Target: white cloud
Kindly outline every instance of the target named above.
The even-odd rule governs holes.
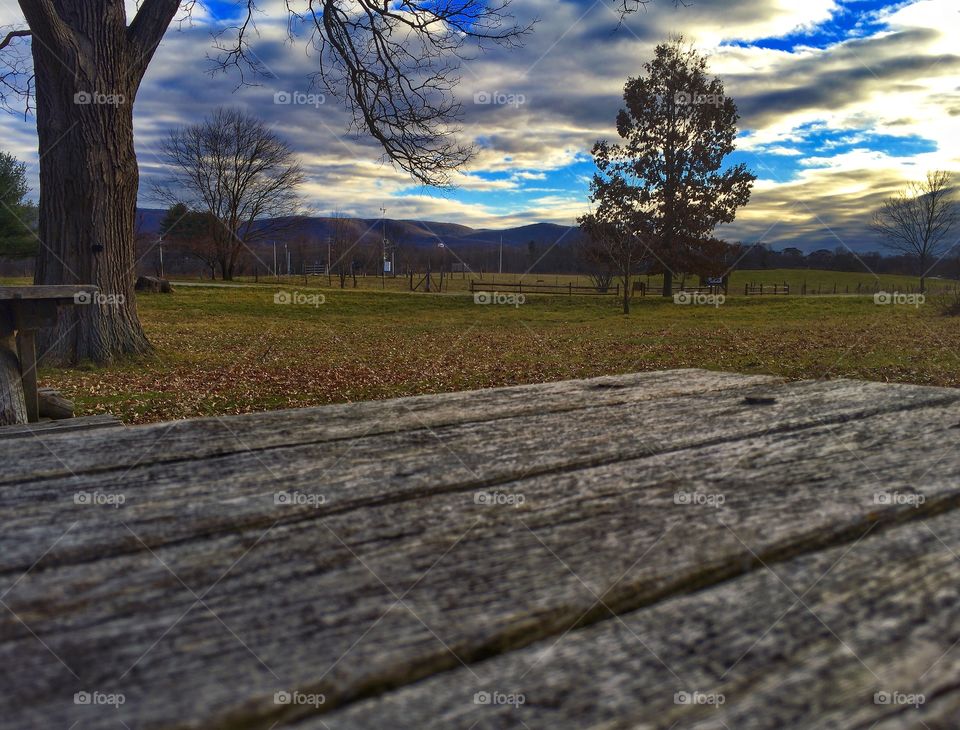
[[[146,184],[160,173],[157,145],[171,127],[198,120],[218,104],[239,104],[263,117],[297,147],[310,177],[305,190],[321,211],[340,210],[374,218],[382,204],[398,217],[429,217],[480,225],[540,219],[568,223],[587,208],[584,174],[569,167],[586,159],[595,139],[615,137],[614,123],[625,78],[640,74],[656,43],[678,30],[711,54],[711,70],[721,75],[743,113],[740,148],[756,154],[800,158],[805,135],[830,130],[845,132],[846,146],[833,136],[792,181],[759,180],[752,204],[742,212],[743,230],[751,230],[790,208],[788,223],[808,220],[794,204],[800,195],[816,201],[819,217],[848,225],[866,202],[932,167],[960,168],[960,83],[960,58],[954,55],[960,20],[954,0],[918,0],[876,14],[888,27],[881,32],[853,29],[825,47],[797,47],[791,50],[723,45],[779,36],[825,25],[841,10],[836,0],[715,0],[678,8],[663,0],[629,17],[620,30],[609,4],[566,0],[519,0],[512,5],[521,22],[538,16],[542,19],[522,50],[491,49],[465,64],[458,94],[464,104],[463,136],[478,143],[478,156],[455,182],[477,202],[459,202],[453,196],[411,192],[411,180],[381,162],[382,150],[369,139],[348,134],[349,116],[330,94],[319,107],[274,105],[273,93],[282,90],[310,91],[308,77],[317,67],[301,43],[284,44],[284,19],[273,12],[258,21],[261,34],[254,51],[274,76],[260,80],[261,86],[236,90],[237,76],[209,76],[210,32],[218,20],[198,11],[193,24],[167,34],[146,77],[135,107],[137,145]],[[864,131],[932,140],[938,151],[901,158],[862,146]],[[33,124],[9,115],[0,121],[5,147],[27,160],[36,158]],[[513,97],[514,104],[474,104],[474,94],[483,91]],[[0,3],[0,19],[16,8],[12,3]],[[860,205],[851,207],[837,196],[846,196]],[[831,155],[831,145],[846,151]],[[806,223],[796,229],[807,235]]]

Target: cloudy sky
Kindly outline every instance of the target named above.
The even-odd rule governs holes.
[[[480,153],[447,193],[424,188],[382,162],[379,150],[371,141],[348,134],[346,113],[329,94],[322,104],[276,104],[276,93],[311,93],[307,77],[317,66],[301,43],[285,44],[286,23],[279,0],[265,0],[254,50],[268,72],[255,86],[238,88],[238,76],[210,76],[211,32],[229,24],[238,3],[210,3],[192,22],[169,30],[137,98],[135,108],[137,147],[144,182],[163,175],[157,145],[171,127],[197,120],[218,105],[239,105],[265,119],[300,152],[310,180],[304,192],[318,215],[339,211],[362,217],[378,217],[383,206],[388,217],[441,220],[482,227],[497,227],[543,221],[569,224],[588,207],[587,192],[593,166],[588,153],[595,139],[615,137],[614,123],[625,79],[640,74],[655,44],[679,32],[710,56],[710,71],[722,77],[741,114],[739,149],[730,162],[746,162],[758,176],[751,203],[722,234],[731,240],[764,241],[777,247],[877,249],[866,227],[877,201],[932,169],[960,170],[960,57],[953,46],[960,33],[958,0],[692,0],[677,8],[668,0],[657,0],[618,27],[617,0],[513,0],[511,8],[519,23],[539,20],[521,50],[488,50],[462,65],[458,95],[464,105],[462,138],[475,143]],[[3,147],[31,163],[37,158],[34,119],[7,115],[1,118]],[[0,0],[0,23],[19,20],[13,0]],[[140,204],[157,205],[144,184]]]

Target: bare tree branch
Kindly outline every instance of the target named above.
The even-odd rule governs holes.
[[[472,158],[474,148],[457,140],[462,107],[453,94],[460,79],[457,70],[469,46],[481,49],[486,45],[516,46],[533,27],[516,25],[508,11],[510,0],[282,0],[291,43],[304,35],[307,50],[318,58],[318,70],[308,77],[310,85],[319,85],[344,102],[352,117],[350,132],[370,135],[381,145],[385,157],[422,184],[448,186],[452,172]],[[215,70],[239,72],[241,86],[268,72],[251,47],[258,34],[255,17],[261,12],[256,0],[237,0],[241,19],[214,35]],[[141,77],[179,9],[188,19],[198,0],[144,0],[126,30],[130,53],[126,63]],[[34,41],[65,51],[71,49],[72,28],[53,0],[21,0],[20,4],[30,29],[10,31],[3,44],[8,47],[18,36],[32,34]],[[33,91],[25,72],[26,64],[19,60],[6,69],[0,66],[0,96],[5,89],[19,97]]]
[[[51,45],[59,45],[73,35],[70,29],[55,6],[54,0],[20,0],[19,5],[33,37],[39,41]]]
[[[298,214],[301,202],[296,190],[303,181],[303,172],[290,146],[259,120],[234,109],[219,109],[203,122],[174,131],[162,147],[162,154],[175,174],[169,185],[156,187],[156,195],[172,203],[183,203],[193,210],[202,212],[217,224],[210,233],[211,243],[224,278],[231,278],[248,244],[277,233],[271,221],[282,221]]]
[[[33,88],[32,60],[30,52],[30,43],[31,31],[27,29],[11,29],[5,34],[0,46],[0,50],[4,51],[0,56],[0,107],[13,111],[20,106],[19,99],[24,102],[24,115],[30,113]],[[11,97],[17,99],[16,105],[10,102]]]
[[[8,32],[2,41],[0,41],[0,50],[8,46],[14,38],[21,37],[30,37],[32,32],[26,29],[21,30],[12,30]]]
[[[618,0],[617,9],[620,14],[621,19],[628,15],[646,8],[655,1],[653,0]],[[693,3],[688,0],[672,0],[675,7],[688,7]]]
[[[376,0],[308,0],[301,10],[294,0],[284,0],[289,16],[288,37],[295,42],[298,28],[309,28],[307,44],[319,61],[319,70],[311,76],[311,84],[324,86],[333,96],[342,98],[352,116],[352,132],[367,132],[382,145],[386,157],[423,184],[443,186],[449,183],[450,174],[470,159],[474,150],[456,140],[462,108],[452,94],[460,79],[456,72],[468,43],[516,46],[533,26],[516,26],[507,11],[508,1],[466,0],[402,0],[396,4]],[[254,0],[246,0],[246,11],[241,22],[217,36],[216,45],[221,53],[217,60],[219,70],[238,69],[245,84],[244,70],[261,75],[265,70],[249,46],[256,33],[255,17],[259,10]]]
[[[127,36],[135,52],[135,64],[140,76],[144,73],[158,46],[181,4],[181,0],[145,0],[138,10],[133,20],[128,27]]]
[[[916,258],[919,264],[920,284],[921,292],[925,287],[925,276],[932,266],[957,244],[950,235],[960,222],[960,207],[954,199],[955,191],[950,173],[943,171],[929,172],[925,181],[911,184],[908,189],[885,201],[875,214],[872,229],[883,237],[888,249]]]

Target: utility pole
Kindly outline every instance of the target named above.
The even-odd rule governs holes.
[[[277,251],[276,240],[272,241],[273,247],[273,269],[274,275],[279,282],[279,275],[277,265]]]
[[[164,273],[163,248],[163,236],[161,233],[158,240],[159,260],[160,278],[163,279],[165,278]]]
[[[386,246],[385,223],[385,217],[386,209],[383,207],[380,208],[381,215],[382,231],[382,249],[381,272],[381,288],[385,289],[385,271],[387,258],[386,257]]]
[[[332,285],[331,272],[330,273],[331,265],[331,243],[332,241],[331,236],[327,235],[327,248],[328,250],[326,271],[328,278],[328,286]]]
[[[501,232],[500,238],[499,255],[499,262],[498,273],[502,275],[502,257],[503,237]]]

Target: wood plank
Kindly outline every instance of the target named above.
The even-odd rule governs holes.
[[[30,285],[26,286],[0,286],[0,301],[33,300],[42,300],[47,299],[68,302],[72,302],[75,296],[79,294],[94,294],[99,291],[99,287],[92,285]]]
[[[304,730],[381,728],[402,717],[405,726],[423,728],[565,727],[682,728],[783,728],[790,727],[883,728],[955,727],[960,713],[960,555],[960,521],[955,512],[864,536],[862,540],[779,563],[702,592],[681,596],[474,665],[468,670],[461,668],[297,725]],[[474,701],[477,692],[523,695],[523,704],[479,704]],[[698,696],[701,704],[684,704],[677,692]],[[894,694],[918,696],[913,707]]]
[[[0,324],[0,427],[19,424],[25,424],[27,420],[27,411],[20,371],[20,365],[16,350],[16,339],[9,331],[4,335]]]
[[[748,392],[783,380],[779,378],[697,370],[675,370],[641,373],[513,387],[286,410],[131,427],[118,434],[53,435],[6,452],[0,443],[0,456],[8,467],[0,475],[0,484],[19,483],[32,479],[147,464],[196,459],[305,444],[314,444],[463,423],[491,421],[526,414],[567,412],[589,407],[627,403],[642,403],[665,397],[733,388]]]
[[[69,698],[78,690],[124,691],[128,702],[118,711],[84,718],[84,727],[113,727],[119,717],[131,725],[270,727],[273,722],[315,713],[313,708],[273,704],[273,692],[284,689],[324,693],[322,713],[422,678],[557,636],[574,624],[588,625],[610,617],[597,595],[616,613],[627,613],[758,569],[757,556],[769,565],[854,539],[874,523],[876,532],[903,521],[925,518],[960,505],[960,452],[957,447],[959,408],[955,403],[831,424],[725,442],[522,479],[502,485],[500,492],[525,496],[522,506],[475,505],[472,492],[432,493],[285,525],[192,539],[146,551],[4,577],[12,586],[4,600],[21,619],[0,615],[0,663],[9,691],[3,701],[11,718],[67,725],[77,717]],[[925,501],[918,509],[908,504],[876,505],[877,490],[906,489],[920,484]],[[678,489],[726,496],[722,509],[674,503]],[[76,681],[50,653],[55,653],[83,679]]]
[[[162,463],[150,457],[163,448],[154,440],[144,451],[127,454],[143,463],[0,487],[0,571],[24,570],[54,541],[57,545],[45,553],[45,566],[143,549],[120,520],[151,546],[241,529],[259,529],[346,512],[376,504],[440,494],[491,490],[525,476],[561,474],[575,469],[640,458],[684,448],[863,417],[867,415],[941,403],[960,402],[960,391],[845,381],[764,385],[772,404],[753,406],[740,389],[581,409],[573,416],[565,411],[375,435],[340,442],[255,450],[204,459]],[[98,495],[122,495],[123,510],[77,510],[74,497]],[[79,438],[104,443],[105,459],[129,445],[126,431],[82,434]],[[324,504],[275,505],[275,493],[323,494]],[[260,444],[270,437],[244,433],[235,437],[235,444]],[[48,446],[43,458],[55,462],[67,455]],[[64,526],[81,519],[68,536],[59,539]],[[295,424],[289,424],[284,432],[298,432]]]
[[[118,427],[123,426],[122,422],[114,416],[109,414],[97,414],[89,416],[83,416],[57,420],[45,420],[35,423],[14,425],[0,428],[0,440],[35,437],[52,433],[60,433],[70,431],[77,431],[108,427]]]
[[[34,330],[19,330],[17,336],[17,348],[20,365],[27,419],[29,423],[35,423],[39,421],[39,405],[37,389],[37,369],[35,335]]]

